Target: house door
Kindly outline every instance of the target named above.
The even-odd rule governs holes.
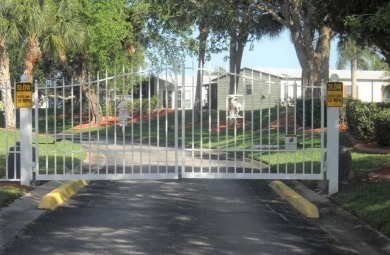
[[[163,108],[172,108],[172,90],[163,90]]]

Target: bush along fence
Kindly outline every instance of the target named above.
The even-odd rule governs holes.
[[[347,123],[349,133],[358,141],[364,143],[377,142],[383,146],[390,146],[390,102],[365,102],[355,99],[346,99],[344,105],[340,110],[340,123]],[[297,121],[300,125],[311,126],[318,129],[321,125],[321,103],[319,98],[312,98],[310,99],[296,99],[297,108],[297,112],[304,112],[305,108],[305,115],[297,115]],[[325,115],[324,121],[326,127],[327,120]],[[314,111],[311,113],[312,106]],[[326,105],[324,110],[326,113]]]
[[[389,132],[390,124],[390,103],[382,103],[363,102],[359,100],[354,100],[350,99],[346,101],[344,106],[345,110],[345,120],[348,126],[348,130],[354,137],[356,139],[361,142],[368,143],[376,141],[380,144],[386,146],[390,145],[390,136]]]

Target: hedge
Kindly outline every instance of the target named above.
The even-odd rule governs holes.
[[[313,128],[320,128],[321,126],[321,102],[320,98],[316,98],[310,99],[312,98],[308,99],[298,99],[296,100],[297,104],[296,108],[297,114],[297,122],[301,125],[303,126],[303,120],[304,122],[306,127],[312,126],[313,124]],[[324,110],[324,125],[326,126],[327,121],[326,114],[327,109],[325,103]],[[303,116],[305,116],[305,119],[303,119]]]
[[[390,146],[390,109],[386,109],[379,112],[374,121],[375,139],[380,145],[385,146]]]
[[[346,116],[345,116],[348,127],[349,132],[358,140],[366,143],[375,141],[375,136],[374,132],[375,128],[374,125],[374,121],[376,117],[380,110],[375,103],[365,102],[358,100],[346,100]]]

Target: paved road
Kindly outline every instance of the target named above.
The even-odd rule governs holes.
[[[52,211],[45,214],[32,224],[13,242],[6,246],[2,254],[51,254],[214,254],[352,254],[330,237],[328,233],[316,226],[315,222],[306,219],[298,213],[288,204],[280,199],[268,186],[265,180],[188,180],[160,181],[94,181],[67,203]]]

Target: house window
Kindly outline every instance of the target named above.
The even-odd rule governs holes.
[[[251,95],[252,93],[252,85],[246,85],[246,93],[247,95]]]
[[[178,93],[177,100],[177,108],[181,108],[182,106],[182,92],[183,91],[179,90],[176,92]]]
[[[348,98],[352,98],[352,86],[350,85],[344,85],[343,88],[343,97]]]
[[[191,109],[192,105],[192,101],[191,99],[192,95],[192,91],[188,89],[186,89],[185,92],[184,98],[185,98],[184,102],[186,110],[187,109]]]
[[[383,90],[384,96],[384,101],[386,102],[390,102],[390,88],[385,89]]]

